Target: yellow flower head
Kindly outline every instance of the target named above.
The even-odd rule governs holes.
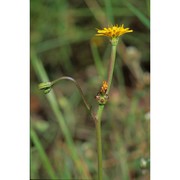
[[[130,28],[124,28],[124,24],[122,24],[122,25],[118,27],[118,25],[113,26],[111,27],[105,28],[101,30],[99,29],[97,29],[97,33],[96,36],[105,36],[113,38],[116,38],[126,33],[134,32],[133,31],[133,30],[128,29]]]

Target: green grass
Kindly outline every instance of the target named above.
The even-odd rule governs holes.
[[[75,2],[71,0],[40,1],[30,0],[31,12],[31,117],[31,178],[38,179],[58,179],[97,179],[97,160],[96,137],[95,126],[89,113],[84,106],[82,99],[73,83],[64,81],[55,86],[52,92],[45,96],[38,88],[38,83],[56,79],[62,76],[71,76],[77,80],[80,85],[94,112],[96,112],[98,106],[94,97],[98,92],[103,80],[107,75],[106,73],[110,56],[110,44],[107,38],[94,38],[97,29],[112,24],[122,24],[134,30],[134,33],[130,33],[122,38],[123,44],[119,43],[117,57],[109,101],[103,112],[102,119],[103,172],[104,179],[145,179],[149,179],[150,175],[149,168],[144,175],[140,166],[140,158],[150,158],[150,123],[147,118],[147,114],[150,110],[149,99],[149,84],[143,80],[143,76],[138,82],[131,71],[132,69],[131,63],[135,63],[135,67],[139,67],[147,73],[150,59],[149,54],[149,27],[150,23],[149,16],[149,1],[141,2],[137,1],[121,1],[115,0],[109,1],[105,0],[101,1],[88,0]],[[128,65],[129,60],[128,47],[133,46],[137,48],[141,54],[139,61],[132,59]],[[137,57],[136,52],[133,57]],[[138,84],[136,88],[134,84]]]

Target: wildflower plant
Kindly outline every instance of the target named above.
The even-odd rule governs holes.
[[[104,36],[109,38],[112,46],[108,72],[107,82],[106,80],[103,81],[99,91],[95,97],[98,103],[98,108],[96,113],[92,112],[92,108],[91,107],[88,103],[86,99],[80,86],[76,80],[71,77],[65,76],[59,78],[51,82],[44,82],[39,84],[39,89],[44,91],[43,92],[46,94],[50,92],[53,86],[59,82],[59,81],[66,80],[72,81],[76,86],[79,91],[84,103],[86,107],[90,113],[95,123],[96,131],[97,148],[98,166],[98,180],[102,180],[103,179],[102,172],[102,148],[101,127],[101,123],[102,115],[104,107],[109,99],[109,94],[112,81],[113,74],[116,56],[116,51],[118,43],[120,36],[121,36],[127,33],[134,32],[128,28],[124,28],[124,27],[123,23],[121,26],[116,25],[106,28],[101,29],[97,29],[97,33],[96,36]]]

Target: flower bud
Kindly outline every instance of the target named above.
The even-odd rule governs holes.
[[[38,86],[39,90],[43,90],[45,94],[49,93],[51,91],[52,83],[50,82],[43,82],[45,83],[40,83]]]
[[[106,93],[108,88],[108,85],[106,81],[103,81],[103,83],[99,91],[95,97],[99,104],[100,105],[105,105],[107,102],[109,98],[108,94]]]

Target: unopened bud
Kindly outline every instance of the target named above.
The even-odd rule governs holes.
[[[45,83],[40,83],[38,86],[39,90],[44,90],[42,91],[46,94],[50,92],[51,91],[52,83],[50,82],[43,82]]]

